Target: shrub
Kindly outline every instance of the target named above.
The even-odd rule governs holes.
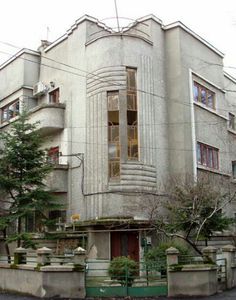
[[[116,280],[123,286],[132,286],[132,284],[138,272],[138,263],[128,257],[121,256],[113,259],[110,264],[108,271],[108,273],[112,280]]]
[[[168,243],[163,243],[156,247],[152,248],[145,254],[144,258],[147,265],[147,266],[151,267],[152,263],[153,263],[158,266],[157,267],[163,276],[164,274],[165,276],[167,268],[166,257],[166,250],[171,247],[174,247],[179,250],[181,256],[182,255],[187,255],[190,253],[189,252],[188,248],[173,242],[166,242]]]

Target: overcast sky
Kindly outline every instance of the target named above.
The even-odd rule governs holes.
[[[114,0],[26,0],[1,0],[1,6],[0,29],[0,63],[6,60],[13,54],[19,50],[17,47],[24,47],[36,50],[40,44],[40,40],[48,37],[51,42],[63,34],[79,18],[85,14],[87,14],[97,18],[112,26],[116,26],[115,18],[115,9]],[[196,1],[186,0],[146,0],[142,1],[134,0],[117,0],[118,13],[120,17],[125,18],[136,19],[148,14],[154,14],[166,24],[179,20],[189,27],[225,54],[225,66],[236,67],[236,0],[200,0]],[[1,42],[13,44],[16,47],[7,46]],[[226,71],[233,71],[233,69],[226,69]]]

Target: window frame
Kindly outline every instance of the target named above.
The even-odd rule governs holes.
[[[9,103],[1,108],[1,123],[9,122],[12,119],[18,116],[19,116],[20,112],[20,100],[18,97],[17,99]],[[10,111],[13,111],[13,115],[11,117],[10,115]],[[11,105],[12,106],[14,107],[14,110],[10,110]],[[4,118],[4,114],[6,113],[6,118]],[[18,109],[17,107],[18,105]]]
[[[228,120],[229,120],[228,124],[228,128],[235,131],[235,114],[231,113],[230,111],[228,114]]]
[[[199,142],[197,142],[197,164],[208,168],[211,169],[219,170],[219,149],[215,147]]]
[[[236,161],[232,161],[232,178],[235,179],[236,179]],[[235,167],[235,171],[234,169]]]
[[[203,85],[198,83],[199,82],[195,81],[193,83],[193,94],[194,102],[199,103],[206,107],[211,109],[216,110],[216,93],[211,90]],[[211,102],[209,102],[209,99],[212,99]],[[209,103],[212,103],[211,106]],[[203,97],[201,96],[206,95]]]
[[[49,92],[49,103],[53,104],[61,102],[60,101],[60,88],[58,87],[54,89]]]
[[[108,136],[108,169],[109,179],[112,180],[116,180],[120,178],[120,123],[120,105],[119,90],[115,90],[111,91],[107,91],[107,120],[108,128],[107,132]],[[112,115],[112,113],[117,113],[117,115],[118,119],[116,123],[112,123],[115,121],[110,119]],[[117,132],[117,134],[114,133]]]
[[[59,150],[59,146],[54,146],[56,147],[52,147],[48,149],[47,154],[47,159],[49,163],[55,165],[59,164],[59,158],[60,154]]]

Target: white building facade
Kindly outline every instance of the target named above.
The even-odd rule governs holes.
[[[114,32],[94,18],[85,16],[80,19],[60,38],[53,43],[43,42],[38,51],[24,49],[0,67],[0,99],[1,121],[0,130],[6,130],[23,109],[28,110],[31,122],[40,121],[39,127],[45,139],[45,147],[55,167],[48,180],[48,185],[54,189],[65,205],[65,222],[70,222],[79,214],[82,221],[121,220],[126,224],[133,220],[131,231],[90,233],[90,246],[95,245],[98,250],[97,257],[108,258],[118,255],[130,253],[136,258],[140,255],[142,231],[135,231],[135,228],[145,227],[148,217],[143,205],[148,199],[164,192],[164,185],[169,176],[196,176],[203,172],[228,180],[234,185],[236,178],[236,129],[235,125],[236,105],[235,94],[236,80],[223,71],[223,54],[180,22],[165,26],[153,15],[138,20],[127,29],[120,32]],[[233,203],[227,213],[233,217],[236,210]],[[128,245],[124,251],[122,243]],[[95,227],[90,223],[90,229]]]

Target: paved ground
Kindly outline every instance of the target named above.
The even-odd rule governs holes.
[[[231,300],[235,299],[236,300],[236,288],[233,289],[213,296],[207,297],[203,297],[193,298],[195,297],[189,298],[173,298],[171,299],[178,300],[224,300]],[[42,300],[42,298],[31,297],[27,296],[23,296],[12,294],[0,293],[0,300],[36,300],[40,299]],[[172,298],[158,297],[156,298],[145,298],[145,299],[146,300],[167,300]],[[131,300],[131,298],[127,297],[123,299],[126,300]],[[60,298],[49,298],[52,300],[58,299]],[[109,300],[115,300],[115,298],[109,298]],[[145,300],[144,299],[138,298],[135,299],[143,300]],[[60,300],[63,300],[61,297]],[[97,300],[100,300],[98,297]],[[118,299],[121,300],[121,298]]]

